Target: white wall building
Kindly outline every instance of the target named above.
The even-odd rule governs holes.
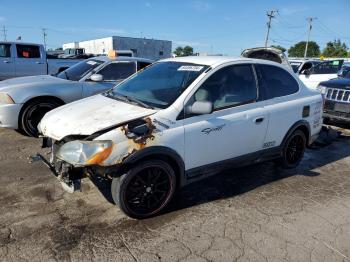
[[[107,54],[111,50],[131,50],[135,56],[156,60],[171,57],[172,41],[141,38],[124,37],[116,36],[109,37],[97,39],[78,42],[67,43],[63,44],[63,49],[72,48],[85,48],[85,53],[98,54]]]

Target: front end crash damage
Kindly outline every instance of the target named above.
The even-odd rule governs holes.
[[[95,175],[111,178],[117,175],[121,175],[125,167],[123,163],[128,157],[145,148],[154,145],[158,137],[165,129],[169,128],[169,126],[152,117],[148,116],[99,131],[91,135],[83,137],[69,136],[59,141],[53,142],[51,146],[51,159],[48,161],[42,159],[60,181],[68,192],[72,192],[80,188],[80,181],[83,177]]]

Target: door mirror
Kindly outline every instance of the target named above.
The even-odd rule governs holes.
[[[306,69],[302,71],[302,74],[307,75],[305,76],[309,76],[311,73],[310,69]]]
[[[90,80],[96,82],[104,81],[103,80],[103,76],[100,74],[93,74],[92,76],[91,74]]]
[[[191,114],[198,115],[208,114],[212,113],[213,109],[213,105],[211,102],[207,101],[197,101],[193,103],[192,106],[189,106],[186,111],[187,111],[187,114]]]

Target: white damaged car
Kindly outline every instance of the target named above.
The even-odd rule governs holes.
[[[52,147],[51,160],[46,160],[40,156],[64,185],[72,190],[77,188],[82,177],[86,174],[90,176],[103,176],[112,180],[111,191],[115,203],[130,217],[143,218],[157,214],[169,203],[176,189],[194,181],[217,173],[230,166],[254,163],[269,160],[276,160],[285,168],[292,168],[298,165],[303,156],[305,148],[315,140],[321,128],[323,105],[322,95],[318,92],[306,88],[293,72],[283,65],[274,62],[256,59],[221,57],[181,57],[160,61],[137,73],[108,92],[77,101],[53,110],[46,114],[39,125],[39,130],[44,137],[44,145]]]

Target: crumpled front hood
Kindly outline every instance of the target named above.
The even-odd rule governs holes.
[[[69,135],[90,135],[105,128],[132,120],[150,115],[156,112],[156,110],[141,107],[106,97],[102,95],[96,95],[63,106],[53,110],[46,114],[39,125],[39,129],[44,136],[59,140]]]
[[[9,92],[14,89],[25,88],[26,88],[33,85],[37,86],[38,85],[59,84],[57,83],[67,82],[67,80],[48,75],[40,75],[36,76],[21,77],[0,81],[0,92]]]

